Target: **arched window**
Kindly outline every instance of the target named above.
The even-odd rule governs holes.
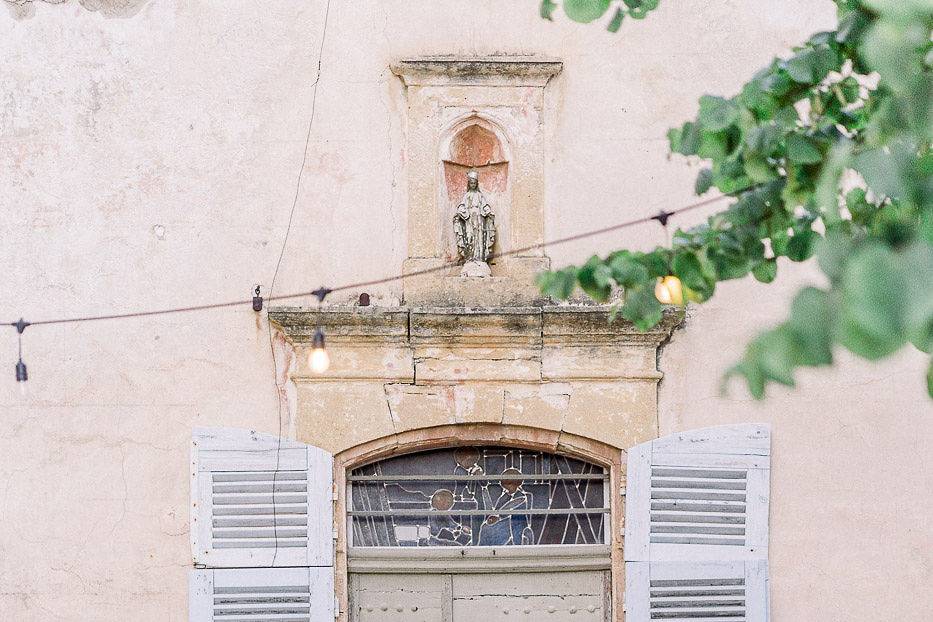
[[[389,458],[354,469],[348,476],[350,506],[349,511],[351,547],[456,547],[570,545],[599,545],[608,543],[609,500],[608,487],[609,475],[604,468],[567,456],[504,446],[469,446],[426,451]]]

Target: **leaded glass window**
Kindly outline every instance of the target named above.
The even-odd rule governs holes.
[[[493,446],[448,448],[394,457],[355,469],[348,475],[352,545],[358,547],[395,546],[495,546],[605,544],[608,531],[608,473],[601,467],[565,456],[514,448]]]

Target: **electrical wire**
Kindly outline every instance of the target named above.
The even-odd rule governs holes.
[[[621,222],[616,224],[518,248],[491,255],[489,261],[568,243],[624,229],[653,221],[665,221],[669,218],[710,205],[724,199],[731,198],[727,195],[718,195],[713,197],[669,211],[663,211],[657,214]],[[252,298],[221,302],[145,311],[40,320],[30,322],[28,326],[42,326],[147,317],[252,305]],[[374,279],[353,282],[332,287],[265,297],[264,301],[278,301],[298,298],[317,297],[320,301],[322,292],[326,295],[331,293],[390,283],[413,277],[444,271],[458,266],[460,262],[446,262],[436,266]],[[3,324],[16,328],[18,322],[7,322]]]
[[[319,83],[321,78],[322,65],[331,1],[327,0],[324,16],[318,53],[316,76],[313,85],[313,91],[305,143],[301,163],[297,177],[294,195],[281,248],[270,285],[269,294],[273,296],[276,282],[286,249],[298,202],[304,170],[306,165],[312,130],[314,122]],[[275,468],[273,472],[271,495],[273,515],[273,529],[274,549],[270,566],[275,567],[278,551],[278,530],[276,500],[277,477],[280,469],[280,459],[283,429],[282,389],[278,381],[278,363],[275,350],[274,336],[271,323],[267,319],[268,337],[272,361],[272,370],[278,416],[278,429]]]

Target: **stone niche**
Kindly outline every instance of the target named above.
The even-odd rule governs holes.
[[[544,169],[547,122],[545,90],[550,80],[562,70],[561,61],[531,57],[504,56],[475,58],[429,57],[400,60],[391,68],[406,86],[407,109],[406,132],[406,156],[408,199],[408,255],[403,271],[414,272],[456,262],[457,248],[453,232],[453,216],[467,186],[466,175],[471,169],[478,172],[480,188],[494,211],[498,232],[494,253],[512,252],[544,242]],[[540,296],[534,284],[534,275],[550,265],[541,249],[532,249],[490,261],[491,277],[461,277],[459,266],[404,281],[404,298],[407,304],[424,305],[479,306],[538,304]]]

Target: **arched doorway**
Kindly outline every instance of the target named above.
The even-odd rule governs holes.
[[[367,462],[347,470],[347,528],[350,620],[361,622],[407,621],[442,622],[515,620],[602,621],[611,619],[611,537],[610,470],[603,465],[560,452],[497,443],[446,445]]]

